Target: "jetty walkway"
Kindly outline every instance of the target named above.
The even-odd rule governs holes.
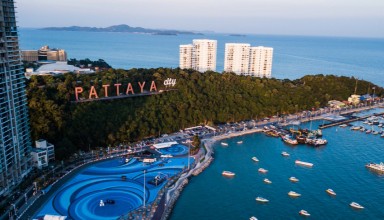
[[[336,126],[343,124],[347,124],[353,122],[366,119],[373,116],[380,116],[384,115],[384,111],[383,113],[376,113],[369,115],[361,117],[356,117],[349,119],[339,121],[335,122],[333,122],[319,126],[320,129],[323,129],[331,127]]]

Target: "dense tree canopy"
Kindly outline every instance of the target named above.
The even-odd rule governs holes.
[[[327,101],[334,99],[344,100],[354,92],[356,80],[354,78],[344,77],[316,75],[307,76],[293,81],[240,76],[230,73],[221,74],[213,72],[201,73],[191,70],[169,69],[160,68],[156,69],[133,69],[129,70],[111,69],[107,71],[87,75],[67,74],[60,76],[34,76],[28,82],[27,88],[33,139],[44,138],[55,144],[58,158],[64,158],[79,149],[85,150],[125,142],[131,142],[142,138],[176,131],[186,127],[203,123],[219,123],[259,118],[272,115],[292,113],[326,105]],[[126,86],[130,81],[135,90],[140,89],[136,82],[146,81],[148,83],[153,80],[157,82],[158,90],[164,89],[163,81],[168,78],[177,79],[176,90],[157,95],[136,97],[120,99],[79,103],[75,102],[74,88],[81,85],[84,89],[83,97],[88,97],[87,92],[91,86],[95,87],[102,98],[104,91],[102,85],[109,84],[111,90],[115,90],[114,83],[120,83]],[[364,94],[375,85],[368,82],[359,80],[357,94]],[[376,86],[375,93],[379,95],[383,95],[383,89]]]

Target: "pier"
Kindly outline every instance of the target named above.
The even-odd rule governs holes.
[[[323,129],[331,127],[336,126],[343,124],[347,124],[353,122],[366,119],[373,116],[380,116],[384,115],[384,113],[374,113],[374,114],[366,116],[360,117],[356,117],[349,119],[343,120],[322,125],[319,126],[320,129]]]

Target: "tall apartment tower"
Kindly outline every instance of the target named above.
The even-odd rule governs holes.
[[[226,45],[225,43],[225,50],[224,71],[227,72],[233,72],[237,74],[238,75],[248,75],[249,67],[250,45],[250,44],[231,43],[227,43]]]
[[[193,45],[191,44],[187,44],[189,45],[180,45],[179,63],[179,67],[182,69],[191,69],[192,67],[192,55]]]
[[[14,0],[0,0],[0,195],[8,193],[12,187],[20,182],[24,176],[28,174],[32,167],[30,154],[31,148],[31,142],[27,106],[27,101],[25,87],[25,79],[19,50],[17,29],[15,17]]]
[[[194,39],[193,44],[185,45],[180,45],[179,67],[182,69],[186,69],[191,68],[198,71],[202,72],[209,71],[216,71],[216,62],[217,44],[217,40],[199,39]]]
[[[273,48],[260,46],[258,47],[251,47],[250,50],[250,59],[249,70],[248,74],[252,76],[259,77],[265,77],[270,78],[271,76],[272,64],[273,52]]]

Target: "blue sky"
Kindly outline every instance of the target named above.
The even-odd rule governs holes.
[[[103,27],[118,24],[125,24],[150,28],[156,28],[186,30],[211,31],[226,33],[273,34],[298,35],[352,36],[375,37],[384,37],[384,0],[160,0],[21,0],[16,2],[17,9],[18,26],[24,27],[71,26],[73,25]]]

